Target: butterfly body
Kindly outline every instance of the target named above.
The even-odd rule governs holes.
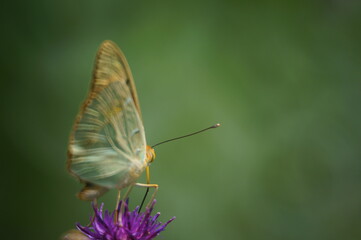
[[[78,196],[83,200],[91,200],[98,197],[111,188],[121,189],[133,184],[153,160],[155,156],[154,150],[146,145],[145,134],[137,95],[133,78],[126,60],[119,48],[112,41],[105,41],[101,45],[96,58],[92,82],[88,96],[80,110],[75,122],[69,141],[67,167],[68,171],[82,181],[86,186]]]

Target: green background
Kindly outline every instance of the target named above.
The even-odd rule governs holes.
[[[156,210],[162,213],[161,220],[165,221],[174,216],[178,217],[158,239],[361,239],[361,127],[360,101],[361,97],[361,5],[359,1],[218,1],[143,1],[71,0],[55,1],[43,0],[2,3],[1,70],[2,138],[1,177],[2,187],[1,239],[57,239],[77,222],[86,224],[91,211],[90,204],[76,199],[75,194],[82,186],[66,172],[65,165],[68,136],[78,110],[87,93],[96,51],[102,41],[108,39],[117,43],[126,55],[132,70],[140,99],[148,143],[152,144],[206,127],[218,122],[222,123],[222,127],[197,136],[160,146],[156,149],[157,158],[151,168],[152,182],[160,184]],[[114,207],[116,192],[112,191],[101,199],[109,210]],[[131,207],[138,205],[145,189],[135,189],[131,197]]]

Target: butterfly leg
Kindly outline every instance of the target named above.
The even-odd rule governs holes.
[[[92,201],[93,206],[96,208],[98,208],[98,203],[97,198],[94,198]],[[95,219],[96,216],[94,212],[93,218],[92,216],[91,220],[87,226],[88,227],[90,227],[93,223]]]
[[[122,199],[123,201],[120,207],[119,212],[118,209],[120,200],[121,202],[120,189],[118,191],[117,201],[116,210],[115,219],[119,219],[117,221],[120,222],[119,218],[124,211],[124,206],[125,208],[124,201],[126,201],[130,193],[134,186],[135,185],[130,185],[127,190],[127,191]]]
[[[118,213],[117,209],[118,211],[118,207],[121,197],[121,191],[119,188],[118,190],[116,204],[115,208],[115,212],[114,221],[116,222],[118,218]]]
[[[134,186],[134,183],[132,186],[131,184],[128,188],[126,193],[123,198],[123,201],[126,201],[130,193]]]
[[[150,188],[154,188],[155,189],[153,194],[148,204],[147,203],[147,207],[148,209],[151,205],[153,201],[154,200],[159,187],[158,184],[147,184],[139,183],[135,183],[135,186],[144,187]]]
[[[142,201],[138,210],[138,213],[140,213],[140,212],[149,192],[149,187],[147,187],[146,192],[142,200]],[[150,184],[150,168],[148,165],[146,168],[146,178],[147,184]]]

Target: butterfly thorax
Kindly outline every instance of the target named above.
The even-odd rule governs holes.
[[[146,163],[149,164],[153,162],[156,156],[154,149],[148,145],[146,147]]]

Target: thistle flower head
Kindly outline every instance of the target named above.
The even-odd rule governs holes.
[[[115,211],[111,212],[105,210],[103,214],[103,204],[98,208],[93,204],[94,213],[94,217],[92,218],[90,226],[83,226],[77,223],[77,228],[90,239],[103,240],[149,240],[154,238],[159,235],[160,232],[164,230],[167,225],[175,219],[175,216],[165,223],[162,223],[157,220],[160,215],[159,211],[155,216],[150,216],[156,202],[155,199],[150,207],[146,209],[144,213],[138,213],[139,206],[132,211],[129,210],[127,201],[120,201]]]

